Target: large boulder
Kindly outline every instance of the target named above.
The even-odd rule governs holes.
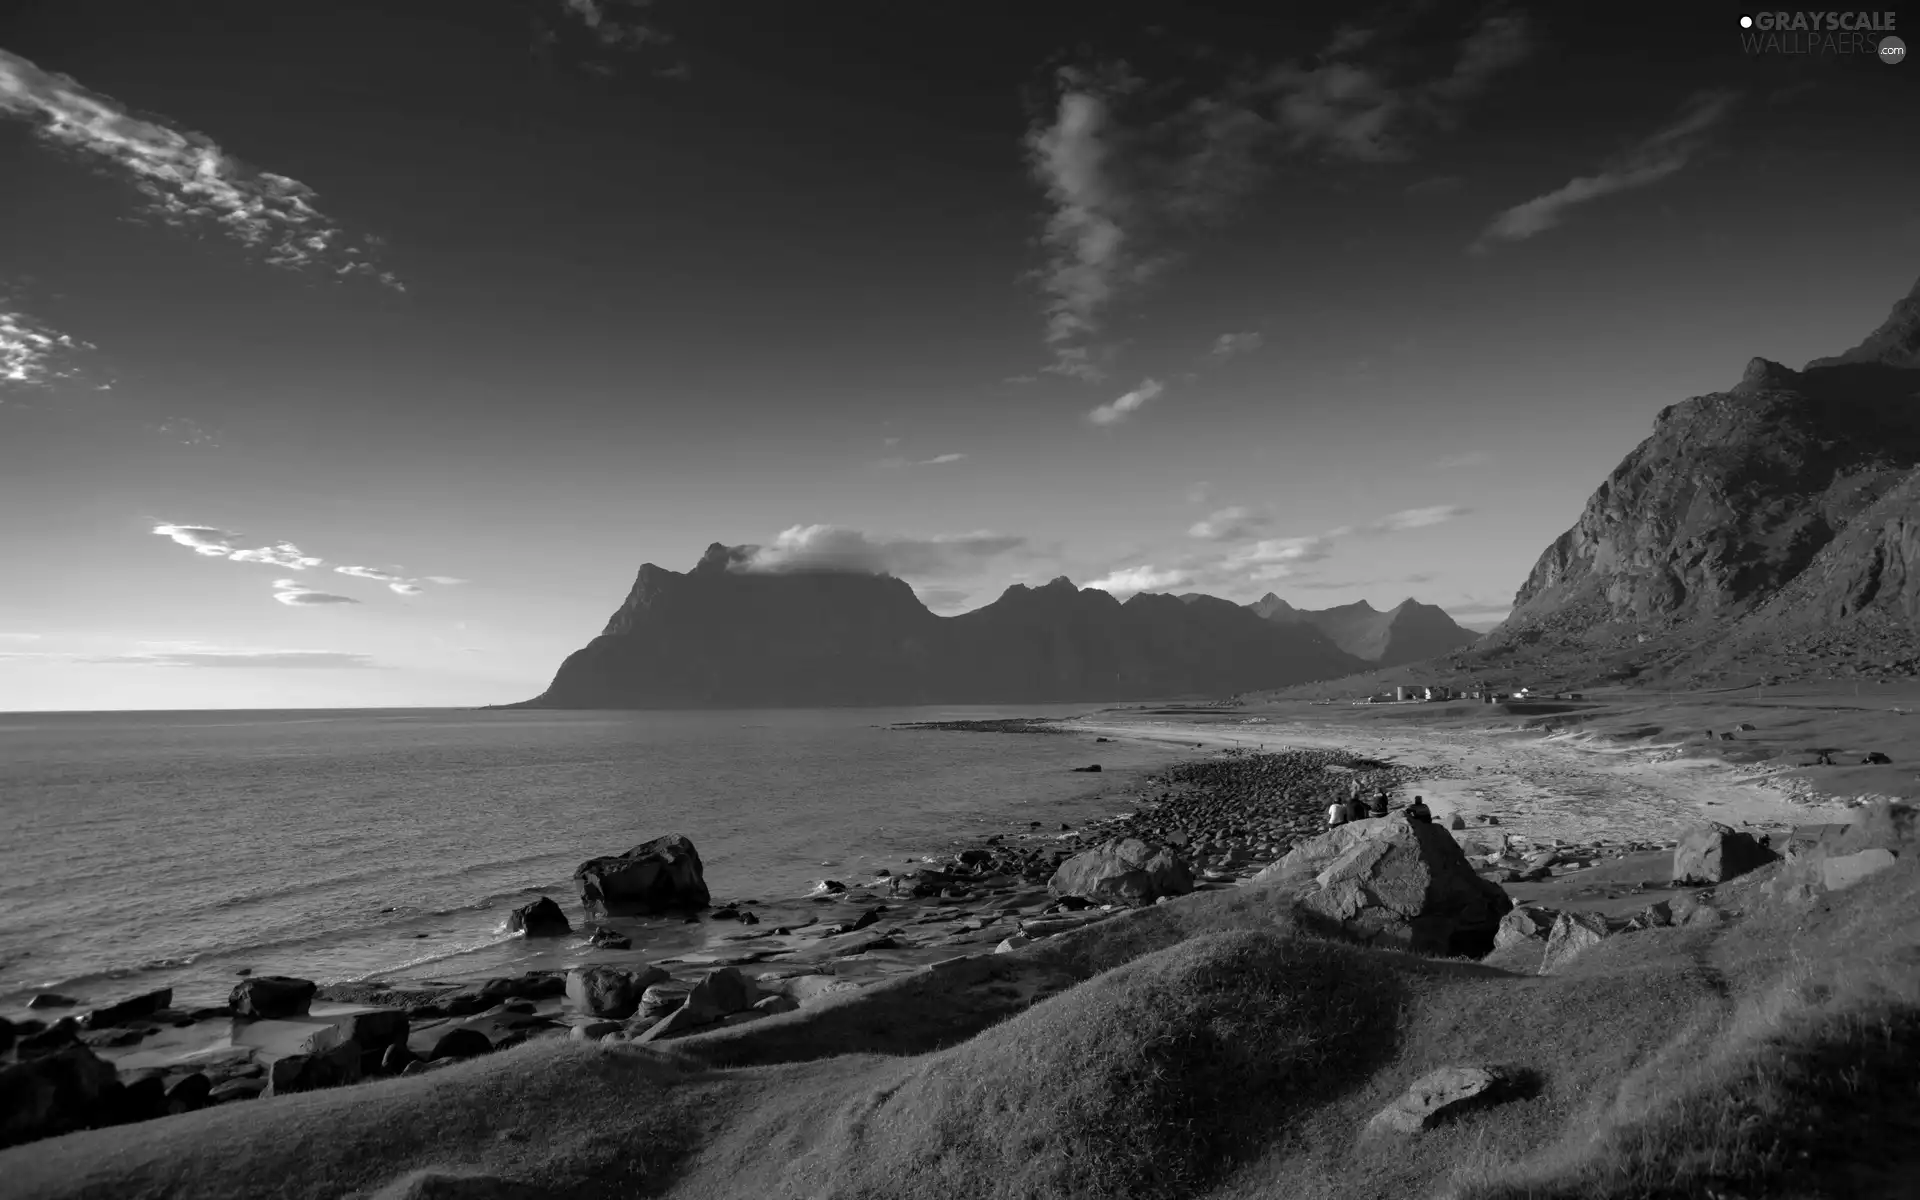
[[[649,1042],[715,1023],[728,1015],[749,1010],[761,998],[755,983],[734,967],[723,967],[710,972],[692,987],[679,1007],[638,1034],[634,1041]]]
[[[638,971],[602,966],[587,966],[568,972],[565,997],[571,1004],[589,1015],[621,1019],[634,1016],[647,989],[668,979],[668,973],[661,968],[649,966]]]
[[[1369,1135],[1394,1134],[1416,1134],[1472,1108],[1496,1102],[1509,1090],[1510,1078],[1500,1068],[1477,1066],[1449,1066],[1433,1071],[1414,1082],[1404,1094],[1379,1112],[1370,1120],[1364,1132]]]
[[[516,908],[510,912],[507,923],[507,932],[521,934],[528,937],[557,937],[571,935],[572,929],[569,920],[557,902],[545,895],[530,903]]]
[[[317,987],[316,982],[292,977],[276,976],[251,976],[241,981],[230,992],[229,1005],[234,1015],[242,1018],[275,1020],[308,1015]]]
[[[266,1097],[347,1085],[360,1081],[363,1073],[363,1051],[359,1044],[349,1040],[316,1054],[292,1054],[275,1057],[268,1063]]]
[[[1675,847],[1672,872],[1673,881],[1689,884],[1719,884],[1760,867],[1773,859],[1771,851],[1750,834],[1716,822],[1705,822],[1688,827],[1683,831]]]
[[[1134,838],[1119,838],[1074,856],[1061,863],[1048,884],[1050,893],[1057,897],[1072,896],[1099,903],[1149,904],[1163,896],[1183,895],[1193,891],[1193,880],[1186,865],[1171,848],[1153,845]]]
[[[1546,942],[1559,914],[1556,910],[1532,905],[1521,905],[1513,908],[1500,921],[1495,940],[1496,949],[1527,941]]]
[[[71,1046],[46,1055],[0,1068],[0,1148],[112,1122],[122,1088],[115,1068],[84,1047]]]
[[[1539,970],[1540,974],[1550,974],[1562,968],[1586,950],[1606,939],[1611,928],[1603,915],[1592,912],[1570,912],[1561,912],[1555,920],[1547,938]]]
[[[83,1022],[85,1029],[92,1030],[114,1027],[128,1021],[144,1019],[171,1005],[172,988],[164,988],[98,1008],[88,1013]]]
[[[651,840],[621,855],[597,857],[582,864],[573,875],[587,912],[606,916],[641,915],[706,908],[710,903],[710,894],[704,880],[702,862],[692,842],[683,835],[673,834]]]
[[[1388,818],[1349,823],[1299,843],[1284,858],[1253,876],[1253,883],[1269,885],[1291,896],[1297,910],[1364,942],[1430,954],[1483,956],[1493,949],[1499,923],[1514,904],[1501,887],[1477,875],[1451,833],[1435,824]]]

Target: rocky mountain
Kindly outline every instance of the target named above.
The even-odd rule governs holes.
[[[1546,549],[1517,593],[1512,617],[1471,656],[1477,665],[1501,663],[1577,677],[1702,681],[1911,673],[1920,641],[1920,288],[1918,282],[1877,331],[1842,355],[1814,360],[1800,371],[1757,357],[1729,391],[1691,398],[1659,412],[1653,432],[1600,484],[1573,527]]]
[[[1341,650],[1376,666],[1394,666],[1431,659],[1477,642],[1481,635],[1458,625],[1443,609],[1408,599],[1383,613],[1364,601],[1322,610],[1299,610],[1271,593],[1245,607],[1268,621],[1282,624],[1311,626],[1326,634]]]
[[[1104,591],[1077,588],[1064,577],[1036,589],[1017,584],[985,607],[948,618],[927,611],[906,583],[886,575],[820,571],[768,573],[748,570],[748,548],[715,545],[684,575],[648,563],[600,636],[564,661],[548,690],[526,707],[750,707],[1109,701],[1197,694],[1218,695],[1344,675],[1364,666],[1315,628],[1277,625],[1225,600],[1141,594],[1122,602]]]

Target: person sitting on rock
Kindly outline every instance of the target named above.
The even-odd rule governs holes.
[[[1405,811],[1405,815],[1410,822],[1429,823],[1433,820],[1431,811],[1425,803],[1423,797],[1416,795],[1413,801]]]
[[[1327,825],[1329,829],[1345,824],[1347,820],[1347,809],[1344,803],[1336,801],[1327,809]]]
[[[1379,792],[1374,797],[1371,806],[1370,815],[1375,818],[1383,818],[1389,814],[1390,806],[1388,794],[1384,792]]]
[[[1370,815],[1367,803],[1357,791],[1347,800],[1347,821],[1354,822],[1367,819]]]

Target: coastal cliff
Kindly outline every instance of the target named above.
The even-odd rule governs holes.
[[[1041,587],[1011,586],[994,603],[954,617],[930,613],[905,582],[891,576],[840,571],[750,571],[748,549],[715,543],[692,570],[681,574],[648,563],[601,634],[563,662],[548,690],[522,707],[587,708],[830,706],[1107,701],[1200,693],[1215,695],[1341,676],[1366,666],[1315,627],[1270,623],[1248,609],[1216,598],[1139,594],[1123,602],[1104,591],[1077,588],[1063,576]]]

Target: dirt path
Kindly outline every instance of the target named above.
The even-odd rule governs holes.
[[[1340,729],[1281,722],[1244,726],[1190,725],[1162,719],[1102,719],[1071,722],[1072,728],[1095,735],[1217,749],[1233,746],[1274,751],[1291,748],[1335,748],[1355,751],[1416,769],[1423,774],[1398,801],[1418,792],[1442,819],[1456,811],[1470,821],[1483,814],[1497,816],[1502,826],[1531,839],[1583,843],[1671,840],[1685,824],[1705,819],[1763,831],[1783,830],[1797,824],[1849,821],[1845,807],[1792,803],[1780,791],[1758,786],[1751,773],[1719,762],[1673,756],[1666,752],[1602,745],[1576,735],[1537,735],[1409,728],[1376,730]]]

